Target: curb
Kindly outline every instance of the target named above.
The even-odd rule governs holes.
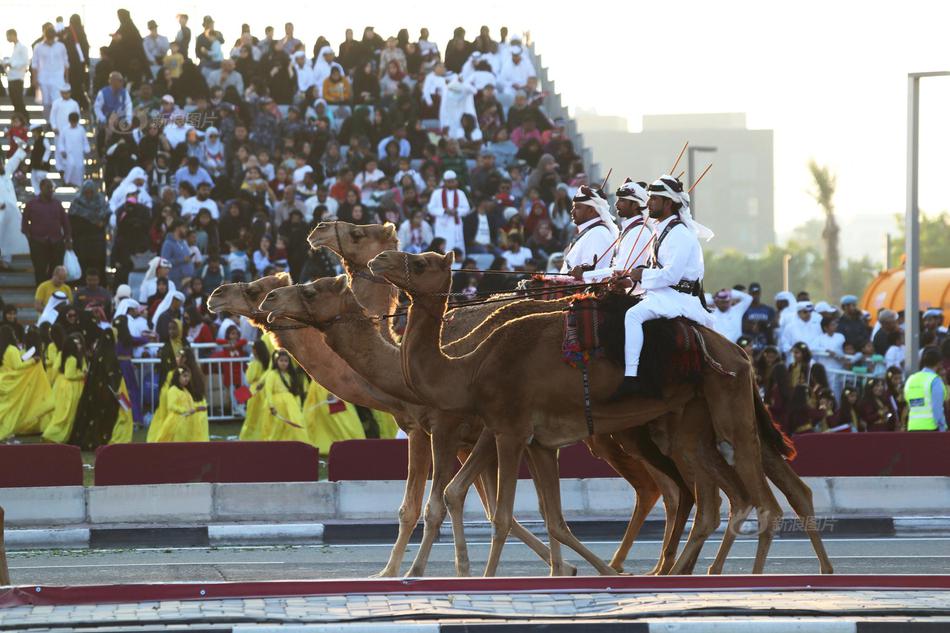
[[[769,633],[921,633],[939,631],[945,622],[918,620],[861,621],[830,618],[755,618],[737,619],[669,620],[646,622],[598,622],[594,621],[556,622],[529,622],[454,624],[442,624],[431,622],[334,623],[292,626],[294,633],[521,633]],[[255,625],[236,625],[231,629],[236,633],[285,633],[290,629],[285,626]]]
[[[117,549],[141,547],[203,547],[257,545],[296,545],[390,543],[397,537],[399,527],[397,523],[375,522],[324,522],[320,523],[277,523],[257,524],[227,523],[192,526],[117,526],[105,528],[87,527],[40,529],[6,529],[5,543],[8,550],[49,549]],[[819,528],[825,538],[833,538],[837,535],[859,537],[915,536],[950,533],[950,517],[867,517],[822,519]],[[627,525],[627,521],[607,520],[568,521],[572,530],[580,540],[620,540]],[[663,520],[647,520],[641,531],[639,538],[653,540],[662,539],[664,524]],[[486,521],[466,522],[466,535],[475,538],[491,537],[491,525]],[[801,524],[783,523],[777,534],[778,538],[805,538]],[[526,521],[521,524],[540,537],[547,538],[542,521]],[[452,542],[451,525],[447,522],[441,526],[438,542]],[[421,521],[412,534],[411,542],[418,543],[424,530]],[[753,518],[743,531],[749,535],[754,534],[755,523]],[[721,537],[724,527],[724,522],[712,537]]]

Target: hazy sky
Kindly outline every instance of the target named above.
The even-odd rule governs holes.
[[[573,3],[487,0],[463,2],[400,2],[369,0],[342,5],[335,2],[249,2],[244,0],[193,2],[61,2],[0,0],[4,27],[14,26],[30,41],[37,36],[40,22],[60,14],[81,13],[94,47],[107,42],[107,34],[116,28],[115,8],[127,7],[144,35],[147,20],[158,20],[160,34],[175,35],[175,13],[188,12],[195,35],[201,28],[201,16],[211,13],[230,46],[245,21],[258,36],[269,23],[281,30],[283,21],[294,20],[297,35],[311,46],[318,35],[326,35],[335,46],[351,26],[359,37],[365,24],[372,24],[384,37],[406,26],[415,39],[420,26],[427,26],[442,50],[455,26],[464,26],[470,39],[482,24],[490,25],[494,37],[503,23],[513,32],[529,30],[567,105],[627,117],[635,131],[643,114],[710,112],[747,112],[749,127],[775,129],[776,228],[780,234],[820,213],[809,196],[808,159],[830,164],[839,174],[838,212],[845,218],[903,212],[905,187],[907,72],[950,69],[950,46],[946,37],[950,6],[947,1],[855,2],[802,0],[794,3],[731,0],[663,2],[599,2]],[[922,110],[921,207],[932,212],[950,209],[950,193],[942,185],[950,170],[946,144],[950,136],[950,77],[924,81]]]

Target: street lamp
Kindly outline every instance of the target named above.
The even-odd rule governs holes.
[[[919,279],[920,257],[918,192],[919,160],[919,103],[920,79],[924,77],[943,77],[950,76],[950,71],[908,73],[907,168],[906,208],[905,216],[905,369],[908,374],[916,370],[918,365],[920,348],[919,333]]]
[[[695,153],[699,152],[714,153],[719,149],[717,147],[703,146],[690,146],[688,149],[688,183],[687,188],[691,187],[694,183],[695,173]],[[695,191],[689,195],[691,195],[691,210],[694,217],[696,216]]]

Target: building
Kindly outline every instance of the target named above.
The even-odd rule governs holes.
[[[625,118],[612,116],[602,116],[580,109],[574,117],[586,143],[604,172],[613,169],[610,186],[615,188],[626,177],[648,181],[669,170],[686,141],[693,150],[693,177],[697,178],[711,161],[713,168],[692,195],[694,215],[717,234],[707,248],[722,249],[730,248],[745,253],[758,253],[775,241],[773,185],[773,130],[751,130],[746,127],[746,116],[741,113],[643,116],[641,132],[629,132]],[[681,178],[689,186],[689,156],[684,154],[676,172],[687,171]],[[716,149],[702,152],[700,148]]]

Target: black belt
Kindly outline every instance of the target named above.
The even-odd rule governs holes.
[[[694,296],[699,296],[701,289],[701,282],[697,280],[695,281],[683,279],[677,283],[669,287],[675,291]]]

